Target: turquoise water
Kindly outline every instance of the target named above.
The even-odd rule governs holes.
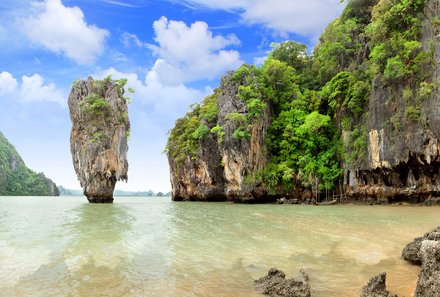
[[[242,205],[223,203],[174,203],[165,198],[116,197],[113,205],[91,205],[82,197],[0,197],[0,296],[257,296],[252,285],[253,280],[264,275],[270,267],[277,267],[285,271],[288,277],[295,275],[300,268],[304,268],[310,276],[313,296],[359,296],[360,288],[376,273],[387,271],[389,287],[395,293],[410,296],[420,269],[399,259],[401,250],[407,242],[440,224],[440,208],[409,207],[327,206],[322,207],[290,205]]]

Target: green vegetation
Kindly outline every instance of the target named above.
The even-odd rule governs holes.
[[[127,79],[123,78],[117,80],[113,80],[110,75],[101,80],[94,80],[92,84],[93,89],[91,94],[83,98],[82,102],[80,104],[80,108],[82,115],[82,120],[88,123],[88,130],[90,137],[92,143],[105,141],[107,138],[101,127],[105,127],[107,122],[111,121],[113,115],[111,106],[105,97],[106,93],[109,88],[115,88],[119,97],[124,99],[127,104],[131,103],[131,98],[124,96]],[[128,112],[122,112],[119,118],[120,124],[125,125],[128,123]],[[125,132],[127,140],[130,135],[130,128]],[[127,89],[129,93],[134,93],[134,89],[130,87]],[[73,83],[72,88],[80,82],[77,80]]]
[[[45,177],[43,173],[36,173],[27,167],[20,156],[17,152],[12,144],[11,144],[0,131],[0,195],[41,196],[48,196],[59,195],[58,189],[52,181]]]
[[[366,107],[372,95],[373,85],[390,91],[391,96],[382,100],[403,108],[386,122],[381,124],[397,131],[401,130],[405,121],[422,121],[425,117],[422,105],[438,87],[439,83],[431,81],[433,65],[433,50],[422,44],[420,40],[425,0],[350,0],[342,15],[327,27],[312,55],[308,55],[306,46],[292,40],[272,45],[272,50],[263,66],[244,65],[230,75],[215,94],[206,98],[200,105],[196,105],[184,118],[177,120],[175,128],[170,131],[166,152],[179,164],[187,157],[196,159],[204,141],[216,136],[220,146],[227,140],[248,141],[253,137],[251,131],[257,124],[269,119],[270,125],[267,130],[264,149],[268,162],[266,168],[260,172],[247,172],[244,178],[247,184],[258,182],[275,192],[292,190],[297,186],[313,187],[317,185],[322,189],[333,189],[342,176],[342,164],[354,165],[365,160],[367,149]],[[217,96],[224,91],[226,96],[230,96],[231,89],[244,107],[231,112],[218,121]],[[223,125],[228,122],[228,129]]]
[[[199,146],[199,142],[205,137],[216,136],[219,143],[223,141],[224,137],[224,133],[221,127],[216,124],[218,115],[217,98],[218,94],[218,90],[213,94],[206,97],[200,105],[198,104],[192,107],[192,111],[186,114],[185,117],[178,119],[176,122],[175,128],[169,132],[169,137],[165,151],[175,160],[177,164],[181,164],[188,157],[194,159],[196,158]]]
[[[98,116],[103,115],[108,116],[110,112],[110,106],[108,102],[103,98],[101,97],[96,93],[91,93],[93,94],[88,95],[81,104],[81,111],[86,114],[91,114],[95,116]]]

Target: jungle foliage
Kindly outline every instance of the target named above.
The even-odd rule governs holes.
[[[0,131],[0,195],[17,196],[17,195],[24,196],[50,196],[58,194],[59,196],[59,192],[54,183],[45,177],[44,173],[36,173],[27,167],[20,156],[17,152],[12,144],[11,144]]]
[[[358,163],[365,157],[367,148],[367,136],[365,124],[365,112],[374,81],[387,86],[403,81],[410,86],[411,98],[420,98],[415,102],[410,102],[406,112],[407,119],[413,121],[420,117],[420,108],[417,102],[430,96],[433,88],[438,86],[429,80],[429,66],[432,61],[432,52],[425,49],[420,41],[421,25],[426,0],[350,0],[342,15],[327,27],[313,53],[309,54],[305,45],[292,41],[272,44],[272,49],[262,67],[244,65],[234,72],[233,79],[239,85],[237,95],[245,104],[247,113],[232,113],[226,116],[227,120],[239,123],[231,138],[249,138],[253,123],[258,122],[263,114],[269,114],[271,121],[266,138],[266,152],[269,163],[262,172],[255,172],[245,178],[264,184],[268,189],[288,191],[299,185],[308,186],[318,183],[321,189],[330,189],[335,187],[342,174],[342,164]],[[215,134],[221,135],[220,143],[225,137],[223,128],[216,123],[217,109],[216,99],[221,90],[216,90],[215,94],[206,98],[200,105],[196,105],[184,118],[177,120],[175,128],[170,131],[167,150],[171,157],[180,163],[185,157],[197,158],[200,140]]]

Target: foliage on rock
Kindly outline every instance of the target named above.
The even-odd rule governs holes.
[[[423,23],[427,18],[424,13],[428,0],[351,0],[340,17],[333,21],[326,29],[312,55],[308,54],[306,46],[294,41],[288,41],[272,45],[272,50],[262,66],[244,65],[232,73],[232,83],[237,85],[234,95],[223,85],[212,95],[207,97],[200,105],[196,105],[184,118],[177,120],[175,127],[170,132],[167,147],[168,156],[180,164],[188,157],[196,160],[200,155],[204,139],[216,136],[219,146],[226,141],[230,145],[241,145],[239,141],[253,142],[255,125],[269,117],[269,123],[264,140],[264,150],[267,161],[264,169],[257,172],[243,171],[245,183],[262,185],[271,192],[283,193],[291,191],[299,186],[308,188],[333,189],[339,182],[344,168],[361,164],[366,161],[368,145],[368,106],[376,88],[381,88],[389,91],[403,108],[384,123],[398,130],[416,121],[421,121],[426,118],[423,105],[438,89],[440,82],[433,80],[433,39],[429,48],[421,39]],[[230,131],[216,118],[219,106],[218,97],[223,92],[240,101],[244,108],[227,114],[225,118],[236,130]],[[436,26],[437,19],[431,19],[431,23]]]

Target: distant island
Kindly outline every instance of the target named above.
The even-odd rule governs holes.
[[[131,191],[115,190],[114,193],[115,196],[125,196],[146,197],[169,197],[171,196],[171,192],[163,193],[164,192],[159,192],[155,193],[155,192],[151,190],[145,191]],[[83,196],[83,192],[82,190],[74,189],[69,189],[62,187],[64,186],[59,186],[60,195],[63,196]]]
[[[44,173],[37,173],[26,166],[25,163],[14,147],[3,134],[4,133],[0,132],[0,196],[59,196],[59,190],[55,183],[44,175]]]

